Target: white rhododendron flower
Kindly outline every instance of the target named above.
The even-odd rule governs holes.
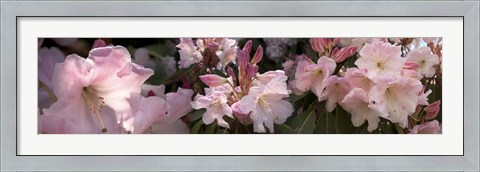
[[[264,133],[266,132],[265,125],[269,130],[269,132],[274,133],[274,123],[281,124],[285,122],[290,115],[291,117],[293,110],[293,106],[288,101],[282,100],[290,95],[288,89],[287,91],[286,77],[278,77],[273,79],[266,85],[259,83],[258,86],[251,87],[248,95],[244,97],[240,100],[240,111],[245,114],[251,113],[250,117],[254,124],[253,125],[255,132]]]
[[[345,98],[342,102],[342,106],[346,111],[350,112],[352,116],[351,120],[353,125],[357,127],[361,126],[365,121],[368,121],[368,126],[367,131],[371,132],[376,129],[377,129],[379,121],[380,121],[380,117],[387,117],[382,115],[382,114],[370,106],[369,99],[364,89],[358,88],[353,88],[345,97]]]
[[[224,116],[229,116],[227,117],[233,118],[233,115],[231,107],[227,104],[227,99],[226,95],[222,92],[218,91],[214,91],[209,94],[204,96],[200,95],[197,95],[192,103],[192,107],[195,109],[201,109],[205,108],[207,110],[206,111],[203,115],[203,122],[206,124],[210,124],[217,120],[217,124],[222,127],[229,128],[229,124],[225,121]]]
[[[232,39],[224,38],[220,43],[216,52],[215,52],[219,59],[220,60],[217,65],[217,69],[225,70],[226,67],[228,63],[232,62],[235,63],[237,52],[238,46],[236,46],[237,42],[236,41]]]
[[[423,88],[419,80],[411,78],[398,77],[394,79],[391,78],[382,80],[382,81],[377,83],[372,89],[369,94],[369,98],[370,106],[382,114],[382,116],[387,116],[387,119],[395,123],[399,123],[403,127],[407,127],[407,117],[413,113],[414,113],[416,108],[418,104],[418,93]]]
[[[191,66],[192,64],[199,63],[202,59],[203,61],[203,57],[201,53],[198,49],[198,47],[194,45],[193,40],[190,38],[180,38],[180,44],[179,44],[176,46],[180,49],[179,52],[180,56],[179,67],[182,68],[187,68]]]
[[[388,43],[379,42],[375,42],[371,44],[367,44],[360,50],[359,54],[362,56],[355,62],[359,69],[363,69],[367,70],[367,76],[371,79],[378,76],[399,76],[405,62],[405,59],[401,57],[400,47],[392,45]]]
[[[408,54],[407,59],[407,61],[412,61],[418,64],[419,65],[416,71],[417,71],[418,77],[421,78],[425,77],[430,78],[434,75],[436,70],[434,66],[439,65],[440,61],[438,56],[436,54],[432,54],[430,48],[426,47],[422,47],[414,50]]]
[[[307,60],[298,62],[297,71],[295,75],[295,80],[296,88],[301,91],[306,91],[310,90],[318,97],[319,101],[323,101],[326,97],[324,92],[327,85],[327,80],[330,75],[334,72],[336,65],[335,61],[329,58],[324,56],[324,57],[319,58],[316,64],[311,61],[307,61]]]

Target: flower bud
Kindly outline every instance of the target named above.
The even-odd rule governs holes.
[[[333,38],[331,44],[330,43],[331,47],[337,46],[336,45],[340,40],[340,38]]]
[[[411,70],[415,70],[414,71],[418,69],[419,66],[420,65],[415,62],[411,61],[406,61],[404,64],[403,69]]]
[[[219,86],[223,84],[227,83],[227,79],[217,75],[213,74],[207,74],[199,77],[201,80],[203,82],[210,87],[214,87]]]
[[[248,40],[250,41],[247,41],[243,48],[243,49],[246,53],[248,57],[249,56],[252,46],[253,43],[252,40]]]
[[[436,117],[438,114],[440,110],[440,105],[441,101],[439,100],[437,101],[436,101],[432,103],[425,108],[426,114],[425,118],[427,119],[425,120],[430,120],[436,118]]]
[[[249,57],[248,53],[244,50],[241,50],[238,54],[238,64],[240,69],[246,69],[247,64],[249,63]],[[239,72],[243,72],[245,71],[241,71]]]
[[[105,42],[101,39],[97,39],[96,41],[95,39],[93,46],[92,44],[92,48],[96,48],[103,47],[107,46]]]
[[[325,51],[325,47],[327,46],[329,41],[328,38],[311,38],[310,41],[311,46],[313,50],[319,53],[323,53]]]
[[[209,42],[208,45],[208,49],[213,52],[217,51],[219,47],[219,44],[215,42]]]
[[[229,65],[227,68],[227,74],[231,77],[232,77],[233,82],[235,85],[236,81],[236,77],[235,74],[233,70],[233,67],[232,69]]]
[[[332,52],[331,58],[337,63],[343,62],[344,61],[349,57],[353,56],[356,52],[357,51],[357,47],[355,46],[351,46],[349,47],[341,48],[339,51],[338,48],[335,48]]]
[[[251,64],[256,64],[261,61],[263,54],[263,50],[262,46],[259,45],[253,58],[251,61]]]

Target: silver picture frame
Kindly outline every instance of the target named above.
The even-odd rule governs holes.
[[[384,171],[388,170],[403,171],[480,171],[479,162],[479,89],[479,68],[480,64],[479,45],[479,19],[480,3],[476,1],[337,1],[178,1],[23,1],[1,1],[1,8],[1,116],[1,171],[56,171],[60,170],[95,171],[117,170],[130,171],[138,170],[142,171],[159,170],[172,171],[176,170],[201,171],[231,170],[260,171],[314,171],[318,170],[337,171],[353,170],[358,171]],[[27,156],[17,155],[16,123],[17,105],[17,64],[16,59],[17,39],[16,35],[17,29],[16,20],[22,16],[160,16],[273,16],[277,17],[288,16],[326,16],[349,17],[363,16],[370,17],[393,16],[411,16],[419,17],[454,16],[463,18],[464,26],[464,151],[464,156],[306,156]]]

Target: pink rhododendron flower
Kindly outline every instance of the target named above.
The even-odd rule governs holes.
[[[411,61],[409,61],[407,60],[404,65],[403,68],[403,69],[412,70],[416,71],[418,69],[419,65],[418,63]]]
[[[441,101],[439,100],[436,101],[427,106],[425,109],[426,114],[425,117],[428,120],[435,119],[439,112],[441,107],[440,106]]]
[[[351,89],[349,84],[347,80],[344,78],[335,76],[331,76],[327,79],[326,94],[327,99],[326,104],[326,109],[328,112],[332,112],[335,108],[338,102],[340,105],[342,101]]]
[[[442,129],[439,122],[437,120],[433,120],[433,121],[426,122],[422,124],[418,125],[415,126],[411,129],[409,134],[440,134],[442,133]]]
[[[395,79],[389,78],[379,82],[373,87],[369,93],[369,98],[370,106],[382,114],[382,116],[387,116],[387,120],[388,119],[394,123],[399,123],[402,127],[406,127],[407,123],[407,117],[415,112],[416,107],[418,104],[418,92],[423,88],[419,80],[410,78],[399,77]]]
[[[299,62],[297,67],[297,71],[295,75],[296,84],[296,88],[302,91],[306,91],[311,90],[318,97],[319,101],[323,101],[325,98],[323,92],[326,86],[326,81],[329,76],[334,72],[336,65],[335,61],[327,57],[323,56],[324,57],[319,58],[316,64],[310,61],[303,61]]]
[[[417,79],[421,79],[417,74],[417,72],[415,70],[403,69],[401,71],[401,76],[404,77]]]
[[[405,59],[401,57],[400,47],[394,46],[388,43],[375,42],[371,44],[367,44],[361,49],[359,53],[361,56],[355,63],[359,69],[367,69],[367,76],[371,79],[380,75],[383,76],[399,76],[405,62]]]
[[[358,88],[353,88],[345,97],[342,102],[342,106],[346,111],[351,113],[352,117],[351,119],[352,123],[355,127],[360,127],[367,119],[368,123],[368,127],[367,130],[370,132],[376,129],[380,120],[382,114],[369,106],[369,97],[368,99],[367,94],[364,89]]]
[[[424,87],[421,87],[423,88],[419,91],[418,98],[418,105],[429,105],[428,101],[428,97],[432,92],[432,90],[428,90],[428,91],[424,93]]]
[[[48,123],[48,118],[60,118],[64,121],[64,131],[68,133],[112,133],[118,131],[117,126],[123,127],[123,120],[128,119],[131,111],[128,100],[132,93],[140,94],[141,86],[145,80],[153,74],[153,71],[133,63],[131,63],[131,59],[127,49],[120,46],[110,46],[91,50],[88,58],[86,59],[74,54],[67,56],[64,62],[57,65],[54,72],[52,82],[54,94],[58,97],[58,101],[53,104],[50,108],[43,110],[44,115],[41,115],[42,121]]]
[[[288,79],[284,71],[280,70],[277,70],[273,71],[268,71],[262,74],[259,74],[257,73],[255,78],[257,79],[254,81],[257,81],[265,85],[266,84],[267,84],[273,79],[277,78],[281,78],[286,80]]]
[[[162,91],[159,97],[155,96],[151,96],[147,98],[153,97],[158,99],[160,98],[165,100],[163,105],[157,105],[166,108],[166,113],[160,114],[160,118],[153,120],[151,125],[142,133],[161,134],[167,133],[170,134],[184,134],[189,133],[188,125],[179,118],[181,118],[186,115],[192,110],[191,103],[191,98],[193,94],[193,90],[179,88],[175,93],[173,92],[165,94],[163,93],[164,87],[163,85],[159,86],[149,87],[156,91],[154,92]],[[147,123],[143,125],[148,126]]]
[[[38,79],[44,84],[43,87],[49,87],[47,88],[39,88],[38,93],[38,108],[41,109],[49,107],[55,101],[53,95],[49,95],[44,89],[52,89],[52,78],[55,67],[56,64],[64,61],[65,56],[61,51],[61,50],[55,47],[49,48],[42,48],[38,50]]]
[[[222,127],[229,128],[229,124],[225,121],[223,117],[226,116],[233,118],[233,115],[231,107],[227,104],[227,99],[226,95],[222,92],[218,91],[213,91],[205,96],[199,95],[197,95],[192,103],[192,107],[195,109],[201,109],[205,108],[206,112],[203,114],[202,119],[205,124],[210,124],[217,120],[217,124]]]
[[[96,39],[93,45],[92,44],[92,48],[96,48],[108,46],[107,45],[102,39]]]
[[[346,73],[345,78],[348,82],[352,88],[361,88],[367,92],[369,92],[372,87],[374,86],[374,82],[369,78],[368,78],[366,74],[367,72],[366,70],[362,70],[357,68],[349,68]]]
[[[148,50],[145,48],[139,48],[135,50],[134,58],[133,62],[137,64],[141,65],[148,68],[154,68],[155,64],[150,58]]]
[[[238,48],[237,43],[236,41],[232,39],[224,38],[220,43],[218,48],[216,52],[215,52],[218,57],[220,60],[217,65],[217,69],[225,70],[226,67],[228,63],[233,62],[235,62],[236,57]]]
[[[440,61],[439,62],[439,58],[436,54],[432,54],[430,48],[428,47],[423,47],[416,49],[411,52],[407,55],[407,61],[411,61],[416,63],[420,66],[416,69],[418,76],[421,78],[425,77],[429,78],[434,76],[436,70],[434,66],[439,65]]]
[[[295,61],[289,59],[285,61],[282,65],[283,69],[285,72],[286,73],[290,73],[290,71],[293,71],[295,63]]]
[[[250,113],[250,118],[253,123],[254,131],[260,133],[266,133],[265,125],[268,128],[270,133],[274,133],[274,123],[281,124],[285,122],[289,116],[291,116],[294,110],[292,104],[282,99],[288,97],[290,92],[287,90],[286,77],[279,77],[273,79],[266,85],[260,83],[256,86],[251,87],[248,95],[244,96],[240,101],[239,110],[240,108],[241,113],[246,114]]]
[[[129,102],[131,106],[131,111],[132,115],[128,119],[124,119],[123,123],[126,130],[134,134],[141,134],[151,126],[155,121],[159,120],[163,120],[166,116],[166,104],[165,99],[156,96],[152,96],[145,98],[138,94],[133,93],[129,99]]]
[[[38,65],[39,71],[38,75],[39,79],[40,80],[48,86],[51,86],[53,73],[54,73],[55,65],[64,61],[65,56],[61,50],[56,47],[46,48],[40,48],[38,51]]]
[[[357,52],[358,52],[363,48],[365,44],[369,43],[378,42],[388,42],[386,38],[354,38],[350,40],[350,42],[349,43],[346,39],[343,43],[340,43],[344,45],[345,46],[356,46],[357,48]]]
[[[292,91],[295,95],[300,96],[298,95],[302,95],[306,92],[304,91],[299,90],[296,86],[296,82],[298,81],[294,80],[291,80],[293,81],[289,81],[288,84],[288,89]]]
[[[180,56],[179,67],[182,68],[187,68],[191,66],[193,64],[201,62],[203,59],[203,57],[201,53],[198,49],[199,48],[195,46],[191,38],[180,38],[180,44],[179,44],[176,46],[180,49],[179,52]]]

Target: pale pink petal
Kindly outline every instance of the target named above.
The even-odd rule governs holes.
[[[130,104],[132,107],[132,112],[134,115],[133,124],[126,124],[124,121],[124,126],[128,131],[132,131],[132,133],[137,134],[143,133],[147,129],[156,121],[166,118],[166,113],[167,109],[165,100],[159,97],[153,96],[145,98],[138,94],[133,94],[129,100]],[[126,126],[131,126],[131,128],[127,128]]]

